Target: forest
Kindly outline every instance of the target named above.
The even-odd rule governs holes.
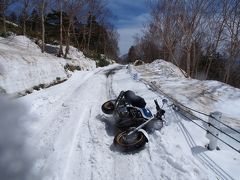
[[[58,56],[62,56],[66,58],[69,50],[69,46],[71,45],[84,52],[85,55],[92,58],[98,58],[102,54],[109,58],[114,59],[118,58],[118,34],[112,22],[114,20],[114,16],[108,8],[106,1],[96,0],[21,0],[0,0],[0,20],[2,25],[0,28],[1,36],[7,36],[9,31],[19,35],[25,35],[32,38],[36,38],[40,40],[39,43],[43,53],[45,50],[45,43],[60,45]],[[66,49],[62,47],[66,45]]]
[[[119,56],[119,49],[118,45],[119,37],[117,30],[114,26],[114,21],[118,21],[107,5],[110,1],[104,0],[28,0],[0,0],[0,30],[1,36],[6,36],[9,31],[31,37],[40,39],[39,44],[44,53],[45,43],[55,44],[60,46],[58,55],[67,58],[70,45],[74,46],[83,51],[86,56],[93,58],[101,58],[101,54],[105,54],[106,57],[116,60],[120,63],[131,63],[137,60],[141,60],[146,63],[150,63],[156,59],[163,59],[171,62],[186,72],[186,77],[190,77],[202,80],[217,80],[240,88],[240,0],[234,0],[146,0],[146,4],[149,9],[149,19],[144,24],[143,33],[136,35],[134,44],[130,47],[127,55],[122,60]],[[5,22],[11,22],[16,23],[17,27],[10,23]],[[109,63],[104,63],[101,65],[106,65]]]
[[[187,76],[202,80],[217,80],[232,85],[236,87],[240,87],[240,4],[240,0],[193,0],[189,1],[181,0],[148,0],[147,3],[151,11],[150,16],[150,20],[145,26],[143,36],[135,36],[135,44],[129,49],[127,61],[133,61],[139,58],[145,62],[151,62],[156,59],[160,58],[171,62],[187,72]]]

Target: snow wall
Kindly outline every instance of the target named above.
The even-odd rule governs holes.
[[[41,53],[41,49],[33,41],[28,38],[24,36],[11,36],[7,38],[0,38],[0,93],[6,93],[10,95],[19,95],[24,93],[25,91],[42,84],[47,85],[67,79],[70,75],[68,71],[64,68],[67,64],[69,65],[78,66],[79,69],[84,70],[90,70],[96,68],[96,63],[92,60],[85,57],[83,53],[72,47],[70,49],[69,59],[59,58],[51,54],[45,53]]]

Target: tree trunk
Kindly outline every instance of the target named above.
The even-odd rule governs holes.
[[[86,48],[86,41],[87,43],[86,38],[86,27],[84,23],[83,28],[83,34],[82,47],[84,51]]]
[[[230,72],[230,65],[228,65],[227,69],[224,76],[224,82],[227,83],[229,82]]]
[[[25,37],[26,33],[26,23],[25,18],[24,16],[23,25],[23,34]]]
[[[6,18],[4,13],[3,15],[3,31],[5,35],[7,31],[6,26]]]
[[[193,56],[192,61],[193,63],[192,64],[191,75],[189,76],[194,77],[194,73],[196,72],[196,60],[197,62],[196,57],[196,45],[194,41],[193,46]]]
[[[66,43],[66,47],[64,56],[65,60],[67,57],[68,52],[69,54],[69,50],[70,46],[69,48],[70,44],[70,34],[71,22],[69,22],[69,25],[67,30]]]
[[[23,15],[23,30],[22,28],[24,37],[26,34],[26,25],[27,15],[28,11],[27,13],[29,5],[29,0],[24,0]]]
[[[169,58],[170,62],[174,64],[173,55],[172,49],[171,51],[169,48]]]
[[[211,56],[209,59],[209,61],[205,75],[205,81],[208,77],[208,76],[212,63],[213,60]]]
[[[4,0],[3,3],[3,13],[2,11],[3,19],[3,31],[5,35],[7,31],[6,28],[6,19],[5,14],[6,4],[6,0]]]
[[[72,26],[72,30],[74,37],[75,41],[77,45],[77,49],[81,49],[80,48],[77,36],[76,35],[75,27],[74,22]]]
[[[62,3],[60,2],[61,3],[60,6],[60,46],[58,54],[58,55],[60,58],[63,54],[63,42],[62,44],[63,40],[63,24],[62,9]]]
[[[234,59],[232,56],[229,60],[228,65],[227,63],[227,68],[224,75],[224,82],[228,84],[230,76],[230,74],[231,70],[234,65]]]
[[[88,40],[87,49],[89,50],[91,38],[92,30],[92,17],[93,17],[91,14],[90,21],[89,33]]]
[[[44,15],[45,5],[45,1],[42,2],[41,17],[42,31],[42,53],[44,53],[45,49],[45,20]]]
[[[191,51],[189,50],[187,50],[187,74],[190,78],[191,72],[191,58],[190,60],[191,56]]]

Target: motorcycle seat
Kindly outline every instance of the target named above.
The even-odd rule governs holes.
[[[141,97],[136,95],[133,91],[127,90],[129,91],[125,91],[124,96],[130,105],[131,104],[133,106],[141,108],[145,108],[146,104],[145,100],[143,100],[145,99]]]

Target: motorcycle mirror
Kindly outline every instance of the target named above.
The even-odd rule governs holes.
[[[162,99],[162,103],[165,104],[169,103],[168,102],[168,100],[166,99]]]
[[[168,100],[166,99],[162,99],[162,109],[164,105],[168,103]]]

